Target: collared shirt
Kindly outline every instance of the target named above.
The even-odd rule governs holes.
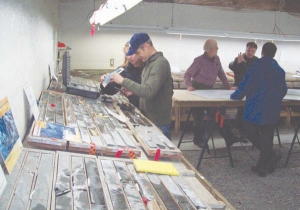
[[[205,53],[200,56],[195,58],[193,62],[189,68],[186,71],[184,75],[184,80],[187,87],[192,87],[192,83],[191,80],[193,79],[196,83],[201,83],[208,86],[213,86],[215,83],[218,76],[222,82],[227,89],[231,88],[230,87],[229,83],[222,67],[219,57],[216,54],[214,57],[210,58]]]

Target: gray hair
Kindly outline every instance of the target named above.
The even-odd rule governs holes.
[[[211,49],[215,47],[217,47],[217,42],[213,39],[208,39],[205,43],[203,47],[203,50],[206,52],[210,52]]]

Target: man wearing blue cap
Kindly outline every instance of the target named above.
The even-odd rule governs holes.
[[[165,57],[164,57],[162,52],[157,52],[153,45],[149,36],[145,33],[135,33],[130,40],[129,50],[126,55],[129,59],[133,54],[139,55],[141,60],[146,63],[142,73],[142,80],[140,84],[116,74],[111,77],[111,81],[121,85],[128,90],[126,95],[133,94],[140,97],[140,109],[145,115],[149,119],[162,130],[165,136],[171,139],[171,134],[170,130],[171,122],[172,94],[173,96],[173,80],[171,76],[171,71],[169,63]]]

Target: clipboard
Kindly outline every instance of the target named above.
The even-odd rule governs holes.
[[[106,87],[107,85],[110,81],[111,76],[115,74],[120,74],[123,70],[124,72],[124,68],[121,67],[117,69],[111,73],[104,79],[103,84],[102,82],[103,87]]]

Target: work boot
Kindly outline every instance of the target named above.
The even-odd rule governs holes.
[[[227,146],[231,147],[234,143],[239,142],[238,138],[232,134],[231,130],[229,126],[229,125],[224,123],[223,126],[224,127],[219,127],[219,131],[220,135],[224,138],[225,141]]]
[[[282,155],[281,157],[281,154],[277,154],[274,152],[273,152],[269,162],[268,168],[267,169],[269,173],[273,173],[278,164],[281,159]]]
[[[194,137],[193,140],[194,144],[200,147],[201,149],[203,142],[203,126],[194,126],[193,129],[194,133]]]
[[[251,171],[257,174],[261,177],[265,177],[267,173],[267,170],[259,169],[255,166],[252,166],[251,169]]]
[[[234,129],[231,130],[233,136],[235,136],[238,140],[240,142],[244,143],[248,143],[248,141],[246,137],[241,133],[239,129],[234,128]]]

